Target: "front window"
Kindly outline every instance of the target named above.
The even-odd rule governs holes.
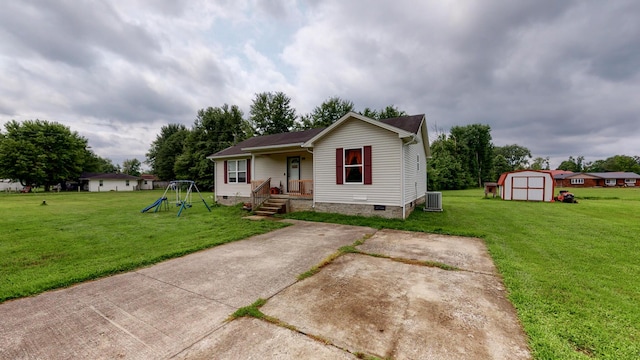
[[[129,180],[126,180],[126,186],[130,186],[130,184]]]
[[[345,160],[344,167],[346,183],[363,183],[363,163],[362,148],[356,149],[345,149]]]
[[[615,186],[616,184],[616,179],[606,179],[605,182],[606,185],[609,186]]]
[[[575,178],[571,179],[571,184],[574,185],[580,185],[584,184],[584,179],[582,178]]]
[[[228,174],[228,183],[247,183],[247,160],[232,160],[228,162],[227,168]]]
[[[634,179],[625,179],[625,183],[628,184],[635,184],[636,182],[636,180]]]
[[[103,186],[103,180],[99,180],[99,186]]]

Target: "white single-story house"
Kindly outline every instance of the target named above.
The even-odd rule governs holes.
[[[0,191],[13,191],[17,192],[23,190],[23,186],[19,183],[21,182],[16,182],[9,179],[0,179]]]
[[[154,188],[154,182],[158,181],[159,180],[155,175],[151,174],[143,174],[140,176],[141,178],[139,181],[139,189],[144,190],[153,190]]]
[[[376,215],[389,218],[406,218],[417,205],[425,201],[427,179],[426,161],[430,154],[426,121],[424,114],[380,120],[371,119],[356,113],[350,112],[328,127],[303,131],[253,137],[209,156],[215,163],[215,188],[216,200],[220,203],[229,205],[241,202],[251,202],[254,208],[267,197],[275,196],[288,198],[290,203],[288,211],[309,210],[357,215]]]
[[[91,192],[118,191],[133,191],[138,189],[138,182],[140,178],[135,176],[119,173],[83,173],[80,177],[81,185],[83,190]]]
[[[522,170],[520,171],[508,172],[501,175],[498,182],[500,197],[504,200],[542,201],[547,202],[554,202],[554,189],[555,183],[551,172],[543,170],[538,171],[534,170]]]

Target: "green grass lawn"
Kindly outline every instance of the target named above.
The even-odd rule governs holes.
[[[185,209],[177,218],[178,208],[173,205],[166,211],[140,213],[141,209],[151,204],[162,195],[164,191],[137,191],[139,192],[0,194],[0,302],[14,298],[32,295],[47,290],[144,266],[199,250],[287,226],[281,223],[268,221],[257,222],[240,219],[245,213],[238,207],[213,207],[210,213],[197,195],[193,197],[193,207]],[[208,203],[212,202],[211,193],[202,193]],[[175,200],[175,195],[169,194],[169,200]],[[48,205],[41,205],[44,199]]]
[[[503,201],[499,199],[483,199],[483,190],[443,191],[443,213],[415,211],[406,221],[398,221],[305,212],[290,214],[292,218],[368,226],[480,237],[484,239],[508,289],[509,295],[528,336],[535,359],[640,359],[640,189],[578,189],[574,190],[579,204]]]
[[[483,198],[483,190],[451,191],[443,193],[444,212],[439,213],[416,211],[405,221],[310,213],[293,213],[290,217],[309,220],[480,237],[484,239],[509,291],[509,295],[528,335],[535,359],[639,359],[640,352],[640,189],[575,189],[579,204],[517,202]],[[210,214],[201,202],[194,200],[194,206],[177,218],[177,208],[173,207],[168,211],[144,214],[139,211],[160,197],[162,191],[135,192],[34,194],[0,194],[0,302],[154,263],[162,260],[278,228],[285,224],[269,221],[253,222],[241,219],[243,212],[239,207],[215,207]],[[48,206],[40,205],[46,199]]]

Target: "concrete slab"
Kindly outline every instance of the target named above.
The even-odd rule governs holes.
[[[451,271],[396,262],[386,259],[354,254],[349,254],[339,258],[317,274],[288,288],[271,299],[262,309],[264,313],[294,326],[302,331],[328,340],[339,347],[379,357],[391,357],[395,359],[530,359],[525,338],[512,306],[506,298],[504,289],[498,277],[465,271]]]
[[[215,329],[234,309],[201,296],[149,278],[138,273],[127,273],[92,282],[85,283],[68,289],[49,292],[39,296],[12,301],[0,305],[0,318],[2,322],[0,329],[0,359],[65,359],[162,358],[179,351],[192,343],[194,339]]]
[[[241,318],[224,326],[176,356],[176,359],[198,360],[203,359],[254,359],[258,360],[267,359],[293,360],[304,359],[331,360],[350,359],[356,359],[356,357],[344,351],[310,338],[302,334],[261,320],[250,318]]]
[[[526,359],[530,357],[524,335],[481,240],[387,230],[376,232],[371,228],[295,221],[294,226],[214,248],[133,272],[82,284],[69,288],[0,304],[0,359],[110,359],[114,358],[157,359],[176,357],[184,359],[212,358],[351,359],[356,352],[395,359],[463,359],[467,358]],[[296,281],[297,275],[308,270],[341,247],[374,233],[360,248],[364,251],[411,259],[437,261],[460,267],[466,271],[449,271],[356,254],[342,256],[305,281]],[[259,298],[269,299],[261,311],[296,327],[300,332],[255,319],[224,321],[236,308],[250,304]]]
[[[224,324],[224,320],[238,307],[248,305],[260,297],[268,298],[295,282],[297,275],[309,269],[338,248],[374,232],[371,228],[297,222],[298,226],[294,226],[217,247],[133,272],[82,284],[66,289],[48,292],[34,297],[0,303],[0,359],[110,359],[117,358],[150,359],[167,358],[183,350]]]
[[[393,230],[384,229],[379,231],[362,245],[357,248],[363,252],[383,254],[394,257],[426,261],[436,261],[467,270],[491,274],[496,274],[496,269],[488,253],[483,240],[474,238]]]
[[[176,286],[237,308],[249,305],[259,298],[268,298],[297,281],[297,276],[306,271],[342,246],[350,244],[368,234],[372,234],[376,231],[370,228],[308,222],[274,231],[267,234],[259,235],[243,241],[226,244],[210,250],[189,255],[183,258],[170,260],[149,268],[140,270],[140,273],[168,284]]]

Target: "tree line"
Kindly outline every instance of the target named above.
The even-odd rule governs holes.
[[[337,97],[331,97],[313,109],[311,113],[299,115],[291,104],[291,98],[282,92],[264,92],[256,94],[250,107],[249,115],[246,119],[238,106],[225,104],[220,107],[210,107],[199,110],[190,129],[181,124],[168,124],[162,127],[146,154],[146,163],[151,167],[151,171],[162,180],[185,179],[194,180],[201,189],[209,189],[213,188],[213,163],[205,157],[253,136],[304,130],[328,126],[349,112],[356,110],[353,102]],[[392,105],[379,110],[366,108],[359,113],[375,119],[383,119],[404,116],[405,112]]]
[[[354,102],[332,96],[307,114],[299,115],[291,105],[291,99],[283,92],[263,92],[255,95],[247,119],[238,106],[225,104],[220,107],[210,107],[198,110],[193,125],[189,128],[182,124],[168,124],[163,126],[148,150],[145,161],[151,167],[151,172],[162,180],[187,179],[195,180],[201,189],[211,189],[213,185],[213,163],[205,157],[256,135],[266,135],[328,126],[349,112],[356,111]],[[140,177],[142,163],[137,159],[126,159],[121,166],[95,154],[85,138],[61,124],[42,120],[28,120],[21,123],[13,120],[5,124],[5,132],[0,131],[0,177],[19,181],[24,186],[44,186],[46,192],[51,186],[77,180],[82,172],[105,173],[124,173]],[[549,170],[549,157],[532,157],[530,150],[517,144],[495,146],[492,142],[490,125],[472,124],[464,126],[453,126],[447,134],[434,126],[435,139],[431,141],[431,157],[427,162],[429,190],[463,189],[482,186],[484,182],[497,181],[501,173],[522,169]],[[640,173],[640,156],[616,155],[606,159],[586,163],[583,156],[571,157],[561,163],[558,169],[582,172],[626,171]],[[407,115],[392,104],[378,110],[366,108],[358,113],[377,120]]]
[[[550,170],[549,157],[532,157],[531,151],[526,147],[515,144],[496,146],[491,142],[491,130],[489,125],[473,124],[465,126],[453,126],[448,134],[436,128],[436,139],[431,142],[432,157],[427,161],[428,186],[429,190],[450,190],[482,187],[485,182],[496,182],[502,173],[518,170],[530,169],[535,170]],[[560,164],[556,169],[577,172],[605,172],[618,171],[640,173],[640,156],[615,155],[603,160],[596,160],[592,162],[585,162],[583,156],[575,157],[571,156]]]
[[[0,131],[0,178],[18,181],[24,186],[43,187],[45,191],[49,191],[51,187],[60,184],[64,187],[67,181],[77,181],[82,172],[105,173],[123,172],[136,176],[140,175],[141,162],[136,159],[128,159],[124,161],[122,167],[113,164],[112,160],[96,155],[90,147],[86,138],[82,137],[78,133],[59,123],[36,119],[19,122],[12,120],[5,124],[5,131]]]

